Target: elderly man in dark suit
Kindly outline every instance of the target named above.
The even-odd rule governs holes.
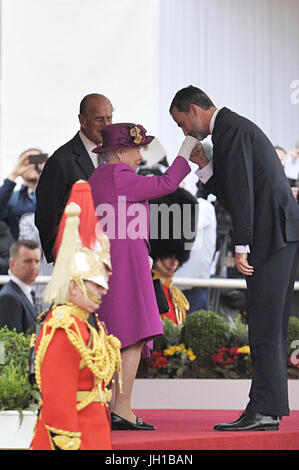
[[[36,192],[37,205],[35,215],[35,224],[39,231],[42,247],[48,263],[53,261],[53,255],[52,253],[55,241],[57,229],[73,184],[80,179],[87,180],[98,165],[98,156],[91,151],[101,143],[101,129],[112,122],[112,118],[113,108],[111,102],[104,95],[92,93],[84,97],[80,104],[80,112],[79,116],[80,126],[80,130],[72,139],[57,150],[54,153],[48,160],[43,170]]]
[[[32,289],[33,284],[39,272],[41,253],[39,246],[35,241],[27,240],[20,240],[12,244],[10,248],[10,257],[9,261],[11,280],[0,290],[0,329],[6,325],[11,330],[15,328],[17,332],[25,332],[36,322],[38,314],[37,308],[35,302],[35,295]]]
[[[253,369],[253,373],[249,403],[240,418],[231,423],[218,424],[215,429],[223,431],[279,430],[279,418],[289,413],[287,382],[287,351],[286,344],[290,309],[298,257],[299,235],[299,209],[293,196],[289,184],[275,150],[268,138],[254,123],[226,108],[217,109],[207,95],[200,89],[190,86],[179,91],[174,97],[170,109],[173,118],[186,134],[202,140],[211,133],[213,145],[213,163],[208,160],[200,143],[191,157],[191,161],[198,164],[200,169],[196,172],[210,193],[214,193],[223,207],[229,211],[232,220],[235,242],[235,260],[238,270],[246,276],[249,302],[249,337]]]

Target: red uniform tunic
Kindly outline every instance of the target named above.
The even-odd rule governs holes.
[[[155,273],[153,279],[160,279],[162,284],[163,289],[168,303],[169,309],[167,313],[161,315],[162,318],[167,318],[175,324],[181,325],[185,321],[186,317],[186,312],[189,308],[189,303],[187,299],[183,293],[176,287],[172,285],[172,278],[166,278],[168,279],[163,278],[157,273]]]
[[[41,392],[43,402],[31,446],[31,450],[48,450],[53,449],[53,441],[49,431],[49,427],[55,430],[61,430],[69,435],[80,433],[80,450],[111,450],[111,439],[110,416],[106,404],[94,401],[80,411],[77,410],[77,391],[91,391],[94,387],[94,375],[85,364],[82,365],[81,357],[77,349],[70,341],[64,328],[57,328],[46,350],[41,367]],[[74,319],[85,344],[87,346],[90,339],[90,328],[86,322],[72,315]],[[52,316],[53,310],[48,316],[42,328],[47,328],[47,324]],[[39,338],[36,347],[37,352],[40,344]],[[71,325],[71,330],[75,332],[75,326]]]
[[[166,317],[167,318],[170,320],[171,320],[176,324],[178,324],[177,316],[176,315],[175,310],[171,296],[170,292],[170,288],[167,286],[162,284],[163,289],[169,306],[169,311],[166,313],[161,315],[162,318]]]

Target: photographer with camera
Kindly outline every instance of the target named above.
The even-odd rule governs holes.
[[[19,232],[19,221],[22,215],[26,213],[31,213],[35,212],[36,206],[35,190],[39,180],[42,169],[48,156],[38,149],[33,148],[24,151],[20,156],[15,167],[5,180],[0,188],[0,219],[6,223],[10,230],[12,236],[14,240],[18,240]],[[16,181],[18,177],[22,177],[24,183],[19,190],[15,190],[16,186]]]

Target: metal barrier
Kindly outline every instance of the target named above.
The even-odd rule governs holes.
[[[38,276],[35,280],[34,284],[47,284],[51,278],[50,276]],[[1,275],[0,278],[0,285],[4,285],[5,284],[10,280],[10,276],[8,275]]]
[[[173,284],[179,287],[183,287],[187,286],[196,287],[221,288],[228,289],[246,289],[246,284],[245,280],[239,279],[215,278],[204,279],[192,278],[174,278]],[[35,284],[46,284],[52,278],[49,276],[38,276],[35,281]],[[10,277],[7,275],[0,275],[0,285],[2,285],[9,281]],[[294,287],[295,291],[299,290],[299,281],[296,281]]]
[[[174,278],[173,282],[175,286],[182,287],[186,286],[197,287],[222,288],[233,289],[245,289],[247,288],[245,280],[239,279],[217,278],[202,279],[192,278]],[[299,290],[299,281],[296,281],[294,285],[294,290]]]

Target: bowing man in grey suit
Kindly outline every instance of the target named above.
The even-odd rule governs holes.
[[[213,163],[205,156],[201,142],[192,153],[190,160],[199,165],[198,175],[208,191],[216,195],[221,205],[228,210],[232,218],[235,246],[235,261],[237,269],[245,276],[248,292],[249,339],[253,369],[252,383],[249,395],[250,400],[243,414],[236,421],[216,425],[215,429],[221,431],[279,430],[279,417],[289,414],[287,382],[287,336],[291,302],[299,252],[299,208],[293,195],[279,159],[273,146],[265,134],[252,122],[225,107],[218,109],[204,92],[196,87],[190,86],[179,91],[173,99],[170,109],[172,116],[184,133],[202,140],[211,133],[213,146]]]
[[[81,100],[79,113],[80,131],[68,142],[63,145],[58,149],[54,153],[48,160],[43,169],[36,191],[36,195],[37,205],[35,213],[35,225],[38,227],[42,248],[48,263],[54,261],[52,253],[60,220],[69,197],[73,184],[80,179],[87,180],[98,165],[98,155],[92,152],[102,141],[101,130],[107,125],[112,123],[112,118],[113,108],[111,102],[103,95],[94,93],[86,96]]]
[[[41,256],[41,251],[38,244],[34,241],[30,240],[19,240],[11,245],[9,254],[10,278],[9,282],[0,290],[0,329],[6,325],[11,331],[15,328],[17,332],[22,332],[26,333],[29,328],[36,323],[38,312],[35,303],[35,295],[32,289],[33,284],[39,272]]]

